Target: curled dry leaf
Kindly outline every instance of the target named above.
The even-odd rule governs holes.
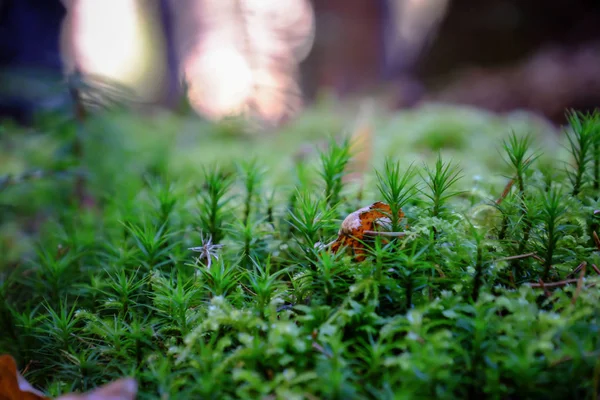
[[[364,241],[366,236],[370,236],[376,231],[376,227],[388,225],[390,224],[391,209],[389,205],[382,202],[376,202],[368,206],[360,209],[349,214],[344,220],[338,233],[337,239],[328,246],[333,253],[337,253],[342,248],[350,249],[354,254],[356,261],[361,261],[365,259]],[[404,216],[404,214],[400,209],[397,216],[401,220]]]
[[[12,356],[8,355],[0,355],[0,400],[49,400],[51,399],[31,386],[21,375],[17,369],[16,363]],[[109,383],[89,392],[80,394],[72,393],[58,397],[56,400],[135,400],[137,393],[137,383],[135,379],[131,378],[123,378]]]
[[[0,400],[46,400],[49,398],[33,388],[21,375],[18,371],[15,360],[9,355],[2,355],[0,358]]]

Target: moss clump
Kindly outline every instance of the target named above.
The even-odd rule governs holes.
[[[215,134],[221,127],[164,115],[150,121],[126,115],[107,115],[89,120],[77,140],[69,123],[45,124],[46,132],[18,132],[12,126],[1,140],[13,146],[0,157],[11,160],[0,183],[1,240],[0,281],[0,352],[13,354],[21,367],[29,365],[25,378],[51,395],[90,388],[124,375],[133,375],[141,384],[141,398],[589,398],[598,393],[600,345],[600,245],[597,240],[600,124],[598,115],[572,114],[564,151],[544,158],[554,139],[540,142],[541,134],[508,133],[511,127],[490,119],[491,134],[461,133],[460,145],[446,150],[446,139],[437,143],[444,151],[424,156],[411,138],[391,135],[394,119],[378,127],[376,157],[374,169],[365,175],[362,190],[345,182],[350,142],[333,142],[319,154],[294,163],[292,154],[303,141],[318,136],[312,130],[324,111],[314,112],[277,138],[235,140]],[[405,220],[393,221],[394,229],[405,230],[406,236],[370,243],[365,261],[357,262],[342,252],[331,254],[319,244],[333,240],[346,214],[380,199],[405,212]],[[418,130],[426,109],[401,115],[403,131]],[[477,127],[492,117],[473,113]],[[71,152],[73,141],[79,140],[84,150]]]

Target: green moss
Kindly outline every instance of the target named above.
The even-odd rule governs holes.
[[[235,121],[214,125],[196,118],[159,114],[143,117],[125,113],[96,116],[84,125],[81,153],[73,152],[73,125],[45,119],[42,134],[5,125],[1,142],[0,201],[0,353],[12,353],[22,367],[30,365],[25,378],[51,395],[90,388],[124,375],[133,375],[141,384],[140,399],[168,398],[592,398],[597,391],[600,344],[600,277],[596,271],[600,256],[592,234],[600,227],[594,211],[600,208],[596,181],[598,115],[571,114],[586,127],[585,155],[576,129],[570,141],[535,120],[518,113],[501,117],[470,109],[434,105],[374,119],[374,156],[362,186],[345,184],[349,142],[326,140],[352,128],[353,119],[325,102],[279,132],[257,135]],[[349,213],[382,199],[403,210],[407,217],[391,224],[406,234],[387,241],[379,238],[366,243],[367,258],[359,263],[343,252],[332,254],[324,246],[336,239],[341,222]],[[307,143],[313,149],[303,160],[295,154]],[[516,183],[502,195],[509,178]]]

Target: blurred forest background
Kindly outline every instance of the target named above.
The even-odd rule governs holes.
[[[65,73],[81,72],[84,77],[99,77],[124,89],[118,93],[143,109],[159,106],[180,109],[183,103],[210,120],[243,113],[276,127],[286,122],[325,95],[342,101],[372,97],[385,109],[396,110],[432,102],[470,105],[497,112],[530,110],[556,123],[563,123],[565,108],[592,109],[600,103],[600,2],[591,0],[289,0],[0,0],[0,114],[26,123],[35,111],[56,108],[68,100],[60,86]]]

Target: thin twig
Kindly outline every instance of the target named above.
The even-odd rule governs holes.
[[[576,283],[580,280],[578,279],[569,279],[557,282],[548,283],[544,283],[540,278],[539,283],[530,283],[530,287],[535,288],[542,288],[542,289],[546,288],[561,287],[565,286],[569,284]]]
[[[514,183],[514,179],[510,179],[508,183],[506,185],[500,197],[496,200],[496,204],[499,205],[500,205],[505,198],[506,198],[512,187]]]
[[[576,301],[579,296],[581,289],[583,285],[583,280],[584,276],[585,276],[587,263],[583,261],[581,270],[577,283],[577,287],[572,299],[572,304],[575,305]]]
[[[516,285],[512,271],[509,271],[508,276],[509,277],[509,281],[512,287],[515,288],[516,288]]]
[[[338,239],[334,240],[329,243],[323,245],[323,249],[326,249],[332,246],[337,240]]]
[[[544,283],[540,277],[539,281],[539,284],[540,286],[543,290],[546,297],[550,297],[552,295],[546,287]],[[532,286],[533,288],[535,284],[532,284]]]
[[[540,262],[544,262],[545,260],[537,255],[535,254],[531,256],[536,260]]]
[[[248,287],[242,283],[239,284],[244,288],[242,289],[244,289],[249,293],[254,296],[257,296],[257,294],[255,293]]]
[[[566,276],[566,278],[568,278],[573,275],[577,273],[578,271],[587,266],[587,264],[584,260],[584,262],[580,263],[573,271]]]
[[[27,373],[34,361],[32,360],[30,360],[25,367],[21,373],[23,375],[25,375]]]
[[[85,107],[80,88],[73,84],[73,79],[83,79],[80,70],[76,68],[71,78],[70,76],[69,90],[73,103],[73,112],[76,125],[76,129],[73,147],[73,154],[80,166],[84,155],[84,147],[82,141],[84,126],[88,118],[88,112]],[[83,176],[75,176],[73,192],[79,206],[86,208],[92,208],[95,203],[87,188],[87,179]]]
[[[560,364],[566,362],[571,361],[575,358],[572,356],[565,356],[548,364],[550,365],[548,366],[552,367]],[[584,353],[580,357],[587,358],[596,357],[600,356],[600,351]]]
[[[537,254],[533,252],[532,253],[528,253],[524,254],[511,256],[499,258],[493,262],[505,261],[521,259],[532,257],[533,257]]]
[[[593,231],[593,238],[597,248],[600,250],[600,239],[597,234],[596,231]]]
[[[441,278],[445,278],[446,276],[445,274],[439,265],[440,264],[433,264],[433,265],[435,269],[440,275]]]
[[[313,341],[312,344],[312,348],[318,351],[324,355],[328,358],[330,358],[332,357],[321,345],[316,342]]]
[[[600,275],[600,270],[595,264],[591,264],[591,266],[598,275]]]
[[[407,235],[407,233],[405,232],[387,232],[383,231],[383,232],[367,230],[363,232],[366,235],[376,236],[391,237],[403,237]]]

